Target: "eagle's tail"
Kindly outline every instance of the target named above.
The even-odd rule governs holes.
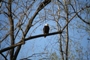
[[[44,37],[45,39],[47,34],[45,32]]]
[[[46,38],[46,36],[43,37]]]

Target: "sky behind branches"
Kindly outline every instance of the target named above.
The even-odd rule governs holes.
[[[18,56],[17,60],[30,56],[33,54],[38,53],[44,53],[48,55],[44,55],[45,56],[49,55],[48,56],[52,53],[55,52],[56,52],[58,56],[60,56],[59,51],[59,47],[58,38],[59,40],[58,36],[59,38],[58,33],[57,35],[47,36],[46,38],[42,37],[33,39],[26,41],[24,45],[22,47]],[[58,10],[57,4],[56,4],[52,1],[51,3],[47,5],[44,9],[41,10],[35,18],[33,23],[33,27],[30,29],[26,37],[31,36],[42,34],[43,34],[43,28],[45,23],[48,23],[50,27],[50,33],[52,32],[56,32],[57,30],[56,23],[53,16],[55,16],[56,19],[57,17],[57,8]],[[69,30],[70,42],[72,42],[73,48],[70,43],[70,47],[69,48],[75,49],[75,48],[79,49],[80,48],[76,46],[81,45],[86,51],[87,49],[88,42],[87,38],[90,37],[86,31],[82,28],[80,26],[83,24],[84,27],[88,26],[87,25],[79,19],[77,17],[73,19],[69,24]],[[33,6],[34,7],[30,7],[33,8],[29,10],[31,11],[29,15],[28,14],[28,19],[27,17],[21,18],[24,19],[24,21],[27,20],[26,25],[27,23],[29,18],[31,18],[36,10],[36,8],[40,5],[38,4],[42,1],[40,0],[41,1],[36,1]],[[6,16],[0,14],[0,21],[2,21],[0,24],[2,24],[3,21],[6,21],[8,24],[9,23],[7,18],[6,17]],[[65,19],[64,21],[61,17],[59,22],[61,26],[62,24],[62,29],[65,25]],[[4,35],[5,34],[9,31],[9,29],[6,31],[2,31],[0,32],[0,36]],[[42,57],[44,56],[40,56],[38,57],[39,56],[35,56],[31,58],[34,60],[36,60]],[[16,43],[20,41],[19,40],[21,37],[22,36],[21,31],[19,35],[20,37],[16,38]],[[10,45],[10,44],[5,43],[7,42],[3,42],[1,48],[4,46],[6,47]],[[15,13],[19,12],[24,13],[22,12],[23,8],[22,7]],[[14,23],[15,25],[18,21],[18,19],[15,19]],[[86,3],[86,0],[79,0],[80,1],[82,2],[80,3],[84,2]],[[86,15],[84,14],[80,15],[84,18]],[[15,5],[12,5],[12,6],[14,10]],[[64,16],[64,15],[63,11],[61,15]],[[23,29],[26,28],[24,24]],[[63,35],[65,32],[66,31],[63,31]],[[20,4],[23,3],[19,1]],[[76,42],[74,45],[73,42]],[[87,0],[89,3],[90,1],[88,0]],[[46,15],[45,17],[45,13],[46,11]],[[50,15],[48,14],[52,14],[52,16]],[[83,7],[82,3],[81,6]],[[7,40],[10,39],[9,37]],[[20,18],[19,15],[18,18]],[[10,24],[6,25],[8,26]],[[4,45],[7,44],[6,46]],[[20,6],[22,5],[18,5]],[[62,22],[63,20],[63,24]],[[23,2],[24,4],[24,1]]]

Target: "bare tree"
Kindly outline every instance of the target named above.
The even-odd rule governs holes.
[[[70,52],[69,48],[70,50],[69,44],[70,46],[70,30],[69,28],[72,21],[75,21],[75,19],[79,19],[79,21],[81,21],[85,24],[90,25],[90,22],[89,22],[82,16],[84,11],[90,8],[90,6],[88,2],[83,5],[84,4],[79,2],[83,2],[81,0],[77,1],[73,0],[55,0],[57,1],[51,0],[53,1],[49,0],[40,1],[36,0],[23,0],[25,1],[17,0],[9,0],[7,1],[4,0],[0,1],[0,3],[2,3],[0,10],[0,53],[2,57],[6,60],[7,60],[8,56],[10,60],[16,60],[23,45],[26,44],[25,42],[32,39],[42,37],[45,35],[43,34],[41,34],[33,36],[31,35],[34,34],[34,31],[45,22],[49,21],[53,21],[57,24],[55,26],[51,26],[51,30],[56,30],[56,32],[51,32],[46,36],[56,35],[54,34],[59,34],[58,40],[59,42],[59,47],[60,55],[62,60],[66,60],[70,59],[69,56],[70,58],[69,52]],[[51,5],[46,8],[45,7],[50,4],[51,2]],[[43,10],[45,11],[42,13],[40,13],[42,9]],[[37,18],[38,18],[39,16],[39,19],[34,19]],[[31,31],[32,29],[33,27],[33,31]],[[45,15],[45,16],[42,15],[46,14]],[[32,32],[29,32],[30,31]]]
[[[1,8],[5,10],[1,10],[1,14],[5,14],[5,17],[6,15],[8,19],[6,21],[8,20],[10,24],[9,28],[10,27],[9,33],[6,34],[5,38],[3,38],[0,42],[1,43],[8,37],[9,37],[10,34],[10,40],[9,41],[11,42],[10,47],[6,48],[3,48],[0,52],[0,53],[4,58],[5,56],[1,53],[8,50],[11,50],[9,51],[10,53],[10,60],[16,60],[17,57],[21,48],[22,44],[23,44],[26,42],[24,41],[27,34],[29,30],[32,26],[32,24],[34,20],[34,19],[40,10],[42,10],[45,6],[51,2],[51,0],[46,0],[40,3],[40,4],[36,10],[36,11],[31,18],[29,17],[28,17],[30,13],[29,9],[30,10],[33,10],[31,8],[33,5],[35,1],[34,0],[32,1],[18,1],[14,0],[16,1],[8,0],[9,1],[5,1],[1,2],[5,5],[1,6],[3,7]],[[15,42],[17,37],[18,37],[20,30],[22,32],[22,36],[19,37],[21,37],[20,42],[16,43]],[[19,21],[18,22],[19,23],[15,23],[16,22],[15,20]],[[19,8],[21,12],[18,12],[16,11],[20,11],[18,10]],[[28,22],[27,26],[25,23],[25,22]],[[15,9],[14,7],[14,3],[16,7]],[[26,28],[24,28],[24,26],[25,24],[26,26]],[[14,26],[14,23],[16,24]],[[22,29],[23,26],[24,29]],[[29,2],[31,3],[28,3]],[[20,4],[22,5],[19,5]],[[22,9],[23,8],[25,9]],[[5,11],[6,10],[8,11]],[[26,21],[27,20],[29,21]],[[18,32],[15,32],[16,31]]]
[[[71,48],[68,46],[72,45],[69,43],[72,43],[68,41],[72,38],[69,37],[69,31],[70,33],[69,27],[70,27],[67,23],[71,21],[72,20],[76,21],[74,19],[74,18],[78,18],[84,23],[88,25],[90,25],[90,21],[89,23],[85,18],[81,17],[83,14],[83,11],[88,9],[89,7],[90,9],[90,6],[87,2],[87,5],[80,6],[84,3],[79,3],[82,1],[76,1],[72,0],[74,1],[68,0],[62,0],[64,1],[56,0],[58,1],[54,1],[54,2],[58,7],[55,15],[53,12],[53,17],[54,17],[53,21],[54,19],[57,25],[56,24],[58,32],[59,30],[63,30],[63,24],[61,24],[65,22],[67,24],[65,28],[66,28],[66,29],[65,33],[62,33],[66,35],[64,35],[60,34],[59,36],[60,40],[59,38],[60,42],[59,40],[60,47],[60,51],[62,59],[62,60],[66,59],[65,60],[71,59],[70,58],[69,59],[70,55],[69,53]],[[61,40],[67,40],[65,41],[64,41],[63,45],[62,43],[63,41]],[[79,23],[77,22],[78,25],[74,25],[77,26],[81,23]],[[79,13],[81,13],[82,14],[80,17]],[[60,20],[63,19],[63,21]],[[66,48],[61,48],[64,47]],[[65,42],[65,46],[64,44]]]

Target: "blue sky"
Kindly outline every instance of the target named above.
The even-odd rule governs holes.
[[[27,57],[35,53],[48,53],[48,54],[43,56],[47,56],[48,55],[48,57],[51,53],[56,52],[58,56],[60,56],[59,51],[58,35],[59,34],[55,35],[47,36],[46,38],[42,37],[33,39],[26,41],[24,45],[22,47],[18,56],[17,60],[19,60],[19,59]],[[58,5],[53,5],[56,3],[52,2],[48,5],[38,13],[38,14],[35,18],[33,24],[35,24],[29,31],[26,37],[31,36],[42,34],[43,34],[43,28],[45,23],[48,23],[50,27],[50,33],[52,32],[56,32],[57,30],[56,23],[55,21],[52,13],[54,12],[55,19],[56,17],[57,19],[56,12],[58,7],[56,6]],[[80,48],[76,46],[81,46],[86,49],[87,49],[87,46],[88,42],[87,38],[90,37],[87,32],[83,29],[80,29],[79,25],[82,25],[86,27],[86,24],[81,21],[81,20],[76,17],[77,18],[75,18],[70,22],[69,26],[69,30],[70,42],[72,42],[72,44],[71,43],[69,48],[73,48],[71,49],[73,50],[77,48],[75,47]],[[42,1],[40,0],[41,1],[36,1],[33,6],[32,9],[28,9],[31,11],[29,15],[28,14],[28,18],[26,16],[25,18],[24,16],[23,21],[24,19],[23,23],[26,19],[26,23],[23,27],[23,31],[24,30],[26,25],[28,21],[28,19],[29,18],[31,18],[36,10],[37,6],[39,6],[39,3]],[[0,14],[0,21],[5,21],[9,23],[7,17]],[[59,22],[61,26],[65,26],[65,19],[64,21],[61,17]],[[16,38],[16,42],[18,42],[22,35],[21,31],[19,34],[19,37]],[[22,7],[21,8],[17,10],[16,14],[18,15],[18,12],[22,12],[23,9],[25,11]],[[6,31],[0,31],[0,35],[1,37],[3,33],[3,35],[7,32],[8,32],[8,30]],[[37,55],[36,57],[31,58],[34,60],[35,60],[39,59]],[[4,46],[6,45],[3,45],[7,43],[5,42],[4,42],[1,47],[6,46],[4,47],[6,47],[9,45]],[[13,20],[16,22],[14,23],[15,25],[18,21],[18,19]],[[64,14],[65,13],[61,12],[60,15],[64,16]],[[84,14],[80,15],[84,18],[85,15]],[[45,10],[46,8],[46,18],[45,15]],[[15,6],[13,5],[14,6],[13,8],[13,10]],[[37,23],[35,22],[40,21]],[[41,57],[42,59],[42,56],[38,56]],[[19,6],[21,6],[20,3]],[[20,18],[19,15],[18,18]],[[62,33],[65,34],[65,32]],[[75,44],[73,44],[74,41]],[[64,34],[63,36],[65,37]],[[82,0],[78,0],[80,1]],[[49,15],[50,14],[52,15]]]

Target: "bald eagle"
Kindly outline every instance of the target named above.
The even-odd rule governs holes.
[[[46,36],[49,32],[49,28],[50,30],[49,25],[50,24],[45,24],[44,29],[43,27],[43,32],[45,36],[43,37],[47,37]]]

